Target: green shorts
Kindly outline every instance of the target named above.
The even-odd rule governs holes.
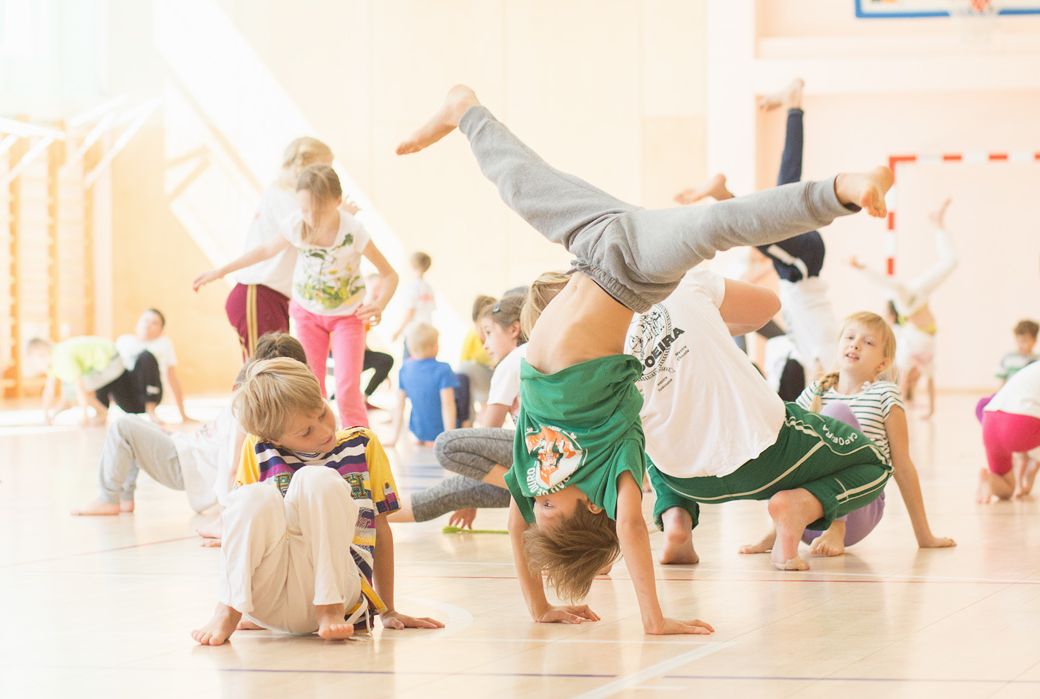
[[[657,497],[654,508],[654,520],[662,529],[661,516],[668,509],[679,506],[691,513],[695,527],[698,521],[700,504],[712,504],[738,500],[766,500],[777,492],[801,488],[809,491],[823,506],[823,517],[808,526],[814,530],[824,530],[836,519],[876,499],[884,488],[893,470],[872,442],[863,433],[836,419],[807,411],[792,403],[787,403],[785,420],[774,444],[729,475],[678,478],[662,473],[651,463],[648,470]]]

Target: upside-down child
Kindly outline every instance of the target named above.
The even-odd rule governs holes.
[[[251,362],[234,399],[234,412],[248,436],[244,445],[236,482],[223,515],[222,569],[218,603],[211,621],[191,634],[202,645],[224,644],[244,619],[252,626],[299,634],[316,633],[327,641],[351,637],[355,623],[368,623],[371,614],[379,614],[385,628],[438,628],[444,625],[434,619],[409,617],[394,610],[394,569],[393,538],[385,515],[397,508],[395,484],[386,455],[375,436],[366,428],[337,430],[334,415],[323,399],[318,382],[307,366],[291,358]]]
[[[843,174],[827,181],[794,184],[701,208],[646,210],[625,203],[572,176],[553,169],[496,120],[467,87],[454,87],[437,113],[397,150],[399,154],[420,151],[457,128],[467,137],[481,170],[498,188],[505,202],[550,241],[563,245],[577,258],[570,282],[543,310],[530,338],[526,360],[521,364],[521,402],[512,468],[505,478],[514,499],[509,518],[515,565],[528,608],[536,621],[578,623],[599,618],[586,605],[554,606],[547,601],[541,571],[562,596],[576,601],[588,593],[594,575],[622,552],[638,597],[645,632],[659,634],[712,632],[710,625],[698,620],[678,621],[664,616],[658,603],[648,535],[641,508],[645,456],[639,409],[641,402],[635,383],[643,370],[638,360],[622,352],[633,312],[644,312],[670,295],[687,270],[720,251],[737,246],[768,244],[830,223],[836,216],[867,207],[876,217],[885,214],[884,193],[891,184],[891,173],[883,167],[865,174]],[[808,524],[820,517],[819,512],[798,511]]]
[[[779,288],[784,322],[801,358],[813,374],[822,373],[834,353],[834,339],[837,334],[837,323],[826,285],[820,278],[825,256],[825,244],[819,231],[812,230],[780,242],[758,246],[758,251],[770,259],[780,280]],[[759,108],[767,111],[782,107],[787,107],[785,139],[777,182],[777,186],[801,181],[804,134],[802,100],[804,82],[796,78],[783,91],[760,98]],[[735,197],[728,189],[724,175],[716,175],[702,188],[682,191],[676,198],[679,203],[690,204],[709,196],[719,201]]]
[[[937,327],[936,318],[929,305],[931,295],[956,269],[958,258],[945,223],[946,213],[952,200],[947,198],[938,210],[930,214],[929,219],[934,226],[937,260],[923,273],[909,281],[903,281],[868,268],[855,258],[850,259],[851,266],[864,274],[867,278],[891,292],[901,329],[896,359],[901,392],[907,401],[912,401],[917,383],[921,378],[925,380],[928,398],[927,418],[934,414],[935,404],[934,370]]]
[[[898,386],[885,377],[896,359],[896,340],[891,328],[883,318],[873,313],[855,313],[844,321],[838,340],[838,371],[826,375],[807,387],[796,402],[801,408],[831,416],[849,424],[869,438],[893,469],[893,475],[909,514],[919,548],[942,548],[955,546],[953,539],[935,536],[928,522],[918,474],[910,455],[908,424]],[[883,491],[876,499],[837,519],[824,531],[808,527],[802,537],[813,555],[828,556],[841,555],[846,548],[864,539],[880,523],[885,507]],[[761,542],[741,549],[742,553],[765,553],[774,547],[775,532],[771,532]]]

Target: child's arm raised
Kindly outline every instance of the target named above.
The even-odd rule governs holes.
[[[599,617],[586,605],[551,605],[546,598],[541,571],[532,571],[528,564],[524,548],[524,533],[529,527],[515,501],[511,500],[508,521],[508,528],[515,567],[523,596],[533,620],[540,623],[557,623],[578,624],[587,621],[599,621]]]
[[[201,274],[193,280],[193,290],[197,292],[201,287],[208,283],[219,279],[230,273],[234,272],[270,258],[290,247],[290,241],[283,237],[278,237],[263,245],[258,246],[248,251],[238,258],[215,270]]]
[[[617,485],[618,491],[616,527],[622,553],[636,593],[645,632],[656,635],[677,634],[709,634],[715,632],[712,626],[697,619],[682,621],[664,617],[658,599],[648,532],[642,511],[642,490],[630,473],[626,472],[619,477]]]
[[[718,311],[733,336],[754,332],[763,326],[780,311],[781,304],[777,295],[769,289],[749,283],[726,279],[724,297]]]
[[[910,457],[906,415],[903,408],[894,406],[890,411],[885,421],[885,425],[890,447],[895,479],[909,514],[919,547],[924,548],[937,548],[955,546],[955,540],[945,537],[936,537],[931,531],[925,511],[918,473]]]
[[[394,629],[413,628],[444,628],[444,623],[431,618],[415,618],[395,610],[394,595],[394,547],[392,530],[385,514],[378,514],[376,518],[376,543],[373,554],[374,561],[373,572],[376,592],[388,608],[379,615],[385,627]]]

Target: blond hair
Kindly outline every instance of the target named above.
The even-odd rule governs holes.
[[[306,191],[310,192],[316,208],[324,208],[331,202],[337,202],[342,198],[343,194],[342,186],[337,174],[329,165],[311,165],[304,169],[297,178],[296,191]],[[315,230],[305,222],[302,223],[302,240],[309,243],[312,239]]]
[[[414,355],[427,354],[436,349],[439,337],[439,333],[433,326],[426,323],[415,323],[409,329],[407,333],[407,340],[409,352]]]
[[[309,166],[324,161],[332,162],[333,154],[331,148],[323,142],[313,137],[300,137],[292,141],[286,148],[283,154],[279,182],[287,188],[293,187],[302,171]]]
[[[254,361],[247,365],[244,379],[234,394],[232,406],[234,414],[244,430],[266,441],[278,442],[284,435],[292,416],[302,414],[313,414],[325,408],[319,383],[308,367],[295,359],[285,358],[276,358]]]
[[[527,292],[519,318],[522,335],[529,338],[535,324],[546,306],[566,285],[570,279],[570,275],[559,272],[547,272],[540,275],[532,284]]]
[[[879,373],[878,378],[890,378],[896,351],[896,339],[891,327],[882,317],[874,313],[865,311],[852,314],[844,319],[839,334],[839,338],[843,335],[847,326],[851,323],[857,323],[880,336],[882,353],[883,357],[887,364],[886,369]],[[813,412],[819,412],[822,407],[822,399],[824,394],[838,383],[839,377],[839,372],[831,372],[817,379],[813,398],[809,409]]]
[[[570,601],[578,601],[587,596],[594,578],[605,568],[616,560],[620,554],[620,546],[615,523],[603,511],[592,513],[582,500],[576,504],[574,513],[550,528],[531,527],[524,533],[523,544],[529,567],[532,572],[544,572],[547,580],[561,598]]]
[[[410,256],[411,265],[418,269],[420,273],[424,273],[428,271],[432,264],[432,259],[430,255],[424,252],[418,251]]]

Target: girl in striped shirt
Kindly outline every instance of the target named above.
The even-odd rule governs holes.
[[[934,536],[926,516],[918,473],[910,457],[906,414],[898,386],[886,377],[895,359],[896,343],[892,328],[875,313],[861,312],[848,317],[843,324],[838,343],[837,371],[819,378],[806,388],[796,402],[801,407],[846,421],[870,438],[893,467],[893,475],[907,508],[919,548],[938,548],[954,546],[954,539]],[[879,498],[837,520],[824,532],[806,529],[802,537],[813,555],[834,556],[843,554],[845,547],[861,541],[876,527],[884,511],[884,493]],[[772,549],[775,532],[771,532],[760,543],[742,548],[741,553],[761,553]]]

